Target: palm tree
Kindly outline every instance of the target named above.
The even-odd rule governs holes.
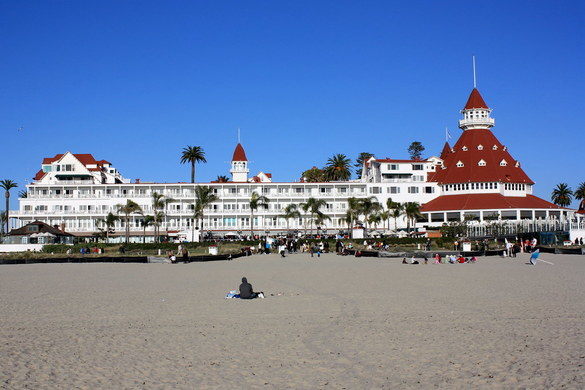
[[[381,217],[381,213],[379,212],[375,212],[371,214],[370,214],[368,218],[368,224],[373,225],[374,225],[374,229],[377,229],[377,225],[381,222],[382,218]]]
[[[217,195],[215,195],[212,188],[208,186],[197,186],[195,189],[194,219],[193,234],[194,236],[195,225],[198,219],[200,220],[201,224],[201,235],[203,232],[203,223],[205,215],[205,209],[212,203],[219,199]]]
[[[387,220],[387,227],[388,225],[387,229],[390,230],[390,221],[389,223],[390,217],[390,210],[385,210],[379,214],[381,221],[383,224],[384,227]]]
[[[575,191],[574,194],[575,199],[580,200],[579,210],[584,210],[585,208],[585,182],[581,182]]]
[[[254,232],[253,228],[254,222],[254,213],[258,208],[262,208],[267,209],[268,207],[269,200],[266,196],[260,195],[256,191],[252,192],[249,204],[251,216],[250,223],[250,227],[252,239],[254,238]]]
[[[25,190],[21,190],[23,191],[20,191],[18,195],[19,195],[19,198],[27,198],[28,196],[28,192]]]
[[[159,241],[160,227],[166,214],[166,209],[168,204],[176,200],[156,192],[152,192],[152,207],[154,214],[154,220],[153,224],[155,228],[154,234],[155,236],[155,241]]]
[[[348,180],[351,176],[351,161],[346,155],[342,154],[337,154],[330,158],[329,158],[327,163],[325,167],[325,173],[328,180],[337,181],[343,181]]]
[[[320,211],[317,211],[315,214],[315,223],[317,226],[321,226],[322,225],[327,221],[331,220],[331,218],[327,215]]]
[[[401,217],[403,214],[404,208],[403,204],[397,202],[393,202],[393,206],[390,211],[390,215],[394,220],[395,231],[397,231],[397,219]]]
[[[205,153],[202,148],[203,147],[197,146],[188,146],[183,149],[181,156],[180,162],[183,164],[189,162],[191,165],[191,183],[195,183],[195,163],[202,162],[206,163]]]
[[[4,235],[4,229],[6,225],[6,215],[5,211],[1,211],[0,214],[0,236]]]
[[[286,221],[287,231],[288,233],[289,227],[289,219],[300,218],[301,215],[296,204],[288,204],[284,209],[283,217]]]
[[[155,217],[151,215],[147,215],[141,220],[141,224],[143,228],[143,244],[145,243],[146,235],[146,231],[147,227],[152,226],[154,225]]]
[[[229,182],[229,178],[227,176],[223,175],[218,175],[216,179],[217,182],[221,183],[225,183]]]
[[[410,226],[411,222],[416,223],[417,218],[422,216],[420,212],[420,207],[419,203],[415,202],[406,202],[404,205],[404,213],[407,219],[407,228],[410,233]]]
[[[4,189],[5,191],[5,204],[6,230],[6,234],[8,234],[10,230],[9,223],[9,208],[10,194],[10,190],[17,187],[18,186],[15,182],[11,180],[6,179],[0,181],[0,188]]]
[[[570,188],[567,183],[561,183],[556,186],[552,192],[551,197],[552,201],[557,205],[562,207],[566,207],[570,205],[573,197],[573,192]]]
[[[318,199],[311,197],[305,202],[300,204],[300,205],[304,212],[310,214],[311,234],[312,236],[313,228],[313,224],[316,215],[320,214],[320,208],[326,205],[326,201],[322,199]]]
[[[130,215],[136,213],[142,213],[142,208],[135,202],[129,199],[128,198],[126,204],[120,204],[116,205],[118,215],[119,213],[124,214],[125,228],[125,242],[127,243],[129,242],[130,228]]]
[[[360,200],[354,197],[350,197],[348,200],[348,208],[346,212],[345,219],[348,225],[348,228],[350,232],[350,237],[352,236],[354,223],[359,217],[360,213]]]
[[[105,229],[104,229],[99,226],[98,227],[98,229],[103,230],[101,231],[105,230],[106,243],[108,243],[110,234],[114,232],[115,221],[119,220],[119,216],[116,215],[110,212],[109,212],[106,217],[105,219],[97,219],[98,225],[105,225]]]
[[[364,222],[367,223],[369,219],[369,217],[372,213],[379,212],[382,208],[379,202],[377,202],[376,198],[372,196],[372,197],[360,199],[359,204],[359,209],[362,215],[364,215]],[[364,227],[365,231],[365,235],[367,236],[367,225]]]

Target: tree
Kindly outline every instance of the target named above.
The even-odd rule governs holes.
[[[254,238],[254,229],[253,231],[254,223],[254,213],[258,208],[262,208],[267,209],[268,207],[269,200],[266,196],[260,195],[256,191],[252,192],[249,204],[251,216],[250,223],[250,227],[252,239]]]
[[[562,207],[566,207],[570,205],[572,201],[573,193],[571,189],[567,183],[561,183],[556,186],[552,192],[551,196],[551,200],[557,205]]]
[[[223,175],[219,175],[218,177],[217,175],[216,181],[219,183],[225,183],[229,182],[229,178],[227,176]]]
[[[283,217],[286,221],[287,231],[289,230],[289,219],[300,218],[301,216],[300,212],[298,210],[298,206],[295,204],[288,204],[284,209]]]
[[[351,196],[348,200],[348,208],[346,212],[345,219],[348,225],[348,228],[350,232],[350,238],[353,233],[354,222],[359,219],[360,211],[360,204],[359,199]]]
[[[407,222],[407,228],[410,233],[410,226],[411,222],[416,223],[416,219],[422,216],[420,212],[420,207],[419,203],[415,202],[406,202],[404,205],[404,215],[406,216]]]
[[[6,215],[5,211],[1,211],[0,214],[0,236],[4,235],[4,231],[6,224]]]
[[[318,228],[324,224],[327,220],[328,221],[332,219],[327,215],[320,211],[316,211],[318,212],[315,215],[315,224],[316,224]]]
[[[310,168],[312,169],[307,170],[302,173],[302,179],[306,182],[325,182],[326,180],[326,175],[324,171],[323,170],[316,167]]]
[[[355,164],[353,165],[356,169],[356,173],[358,178],[361,179],[362,177],[363,172],[362,171],[363,167],[363,163],[373,157],[373,154],[367,152],[363,152],[359,154]]]
[[[99,219],[97,220],[98,224],[98,229],[104,233],[106,241],[107,244],[109,240],[109,236],[115,232],[115,222],[120,219],[119,218],[118,216],[110,212],[109,212],[106,217],[105,219]]]
[[[360,199],[359,204],[359,209],[362,215],[364,215],[364,222],[367,224],[364,226],[365,232],[366,237],[367,235],[368,223],[370,215],[373,213],[381,211],[382,207],[375,197],[372,197]]]
[[[351,173],[351,161],[346,155],[342,154],[337,154],[332,157],[328,159],[327,163],[324,170],[327,181],[345,181],[351,178]]]
[[[579,206],[579,210],[585,210],[585,182],[581,182],[575,191],[574,194],[575,199],[579,200],[580,202]]]
[[[197,186],[195,189],[194,219],[194,225],[199,218],[201,225],[201,235],[203,232],[203,224],[205,213],[205,209],[212,203],[220,199],[214,193],[212,188],[208,186]],[[194,233],[195,226],[193,226],[193,235]]]
[[[147,215],[141,220],[141,224],[143,228],[143,243],[145,243],[146,237],[146,231],[147,227],[152,226],[154,225],[155,217],[151,215]]]
[[[397,231],[397,219],[401,217],[403,215],[404,209],[403,205],[401,203],[393,202],[393,206],[391,210],[390,211],[390,217],[394,218],[395,231]]]
[[[176,200],[156,192],[152,192],[152,207],[154,214],[154,220],[153,224],[155,228],[155,233],[154,231],[155,238],[155,242],[159,242],[160,227],[166,215],[166,209],[169,203],[173,202]]]
[[[417,141],[413,141],[415,142],[412,142],[408,149],[408,152],[412,160],[417,160],[421,159],[422,152],[425,150],[424,146],[419,142]]]
[[[9,221],[10,221],[9,209],[10,197],[10,190],[17,187],[18,186],[15,182],[11,180],[6,179],[0,181],[0,188],[4,189],[5,193],[5,211],[6,225],[6,229],[5,233],[8,234],[10,231]]]
[[[23,199],[28,197],[28,192],[25,190],[23,190],[19,192],[18,196]]]
[[[379,214],[380,216],[381,221],[385,227],[386,220],[387,222],[388,220],[387,229],[390,230],[390,221],[389,223],[390,217],[390,210],[385,210]]]
[[[371,214],[370,214],[368,218],[368,224],[371,225],[369,226],[374,225],[374,229],[377,229],[377,225],[382,221],[381,214],[380,212],[375,212]]]
[[[316,217],[320,212],[320,208],[326,205],[326,201],[322,199],[318,199],[311,197],[307,199],[307,201],[300,204],[301,208],[305,213],[309,213],[310,217],[311,233],[312,236],[313,228],[313,223]]]
[[[135,202],[129,199],[128,198],[126,204],[120,204],[116,205],[118,215],[119,214],[123,214],[125,223],[125,242],[127,243],[129,242],[130,228],[130,215],[137,213],[142,213],[142,208]]]
[[[197,146],[187,146],[182,152],[180,161],[182,164],[189,163],[191,164],[191,183],[195,183],[195,164],[199,162],[207,163],[207,161],[205,157],[205,153],[202,148],[203,147]]]

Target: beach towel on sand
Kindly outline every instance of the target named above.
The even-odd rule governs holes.
[[[226,296],[225,299],[240,298],[240,297],[239,293],[235,290],[231,290],[233,291],[229,291]]]

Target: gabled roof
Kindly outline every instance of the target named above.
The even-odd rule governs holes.
[[[477,89],[478,88],[474,88],[472,91],[464,108],[465,109],[482,108],[487,109],[488,107],[481,95]]]
[[[559,210],[563,208],[530,194],[525,197],[506,197],[497,193],[485,193],[483,194],[470,194],[448,195],[439,196],[425,204],[421,207],[421,212],[431,212],[459,210],[512,209],[554,209]]]
[[[429,161],[425,159],[393,159],[387,158],[385,159],[378,159],[374,160],[377,162],[384,163],[423,163]]]
[[[232,161],[248,161],[243,146],[239,143],[238,143],[235,149],[233,154]]]
[[[30,235],[36,233],[48,233],[52,234],[56,236],[72,236],[71,234],[60,230],[60,229],[56,228],[45,223],[40,221],[34,221],[20,228],[11,230],[9,235],[14,236]],[[33,232],[28,230],[28,227],[32,225],[38,225],[38,230]]]
[[[441,155],[443,162],[443,168],[429,174],[429,181],[441,183],[494,182],[504,182],[534,184],[517,162],[489,129],[474,129],[472,130],[464,131],[453,147],[453,152],[449,151],[445,156]],[[485,166],[477,165],[481,159],[485,161]],[[500,165],[503,159],[508,163],[504,166]]]

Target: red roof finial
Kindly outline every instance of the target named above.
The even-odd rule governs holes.
[[[464,108],[465,110],[470,109],[480,108],[487,109],[489,108],[483,99],[476,87],[472,91]]]
[[[244,149],[240,143],[238,143],[235,149],[233,154],[232,161],[248,161],[245,153]]]

